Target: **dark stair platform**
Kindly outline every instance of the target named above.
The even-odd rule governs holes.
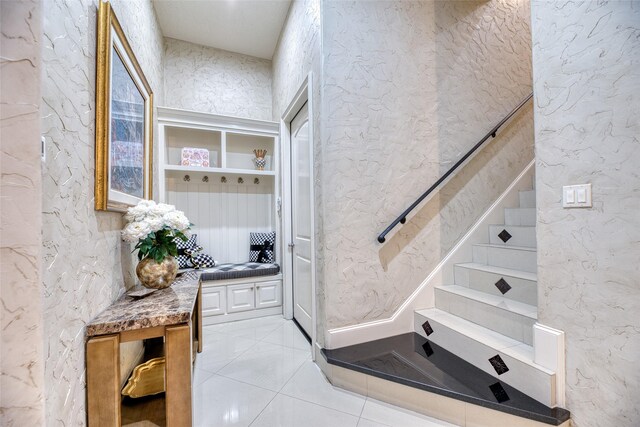
[[[551,425],[559,425],[569,419],[570,412],[561,408],[550,408],[497,379],[414,332],[332,350],[322,349],[327,361],[331,364],[455,399]]]

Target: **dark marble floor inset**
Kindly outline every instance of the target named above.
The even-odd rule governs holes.
[[[328,363],[445,396],[551,425],[559,425],[569,419],[570,413],[566,409],[548,407],[467,362],[416,333],[407,333],[396,336],[332,350],[322,349]]]

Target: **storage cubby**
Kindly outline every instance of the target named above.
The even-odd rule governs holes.
[[[170,166],[181,166],[181,153],[183,148],[188,147],[206,149],[209,151],[210,163],[209,167],[214,168],[218,168],[222,166],[222,132],[218,131],[184,127],[170,126],[166,126],[164,130],[165,146],[165,165]]]
[[[273,171],[273,162],[274,142],[273,138],[256,135],[232,133],[227,133],[226,146],[226,162],[228,168],[237,169],[255,169],[254,156],[254,149],[258,149],[267,150],[267,154],[265,157],[266,162],[265,171]]]

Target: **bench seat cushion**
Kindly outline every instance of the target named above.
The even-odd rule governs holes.
[[[252,277],[272,275],[276,275],[280,272],[280,268],[278,264],[269,263],[265,263],[245,262],[247,263],[229,264],[221,264],[215,267],[204,269],[201,275],[202,282],[209,281],[232,279]]]

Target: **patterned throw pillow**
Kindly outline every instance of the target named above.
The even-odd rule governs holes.
[[[178,238],[175,238],[174,241],[176,244],[178,252],[176,259],[178,263],[180,269],[189,268],[191,267],[190,262],[190,256],[186,251],[191,250],[197,246],[197,234],[193,234],[186,242]]]
[[[194,253],[191,257],[191,263],[195,269],[210,268],[215,267],[215,261],[210,255],[202,253]]]
[[[275,248],[276,234],[275,232],[261,233],[252,233],[250,235],[250,255],[249,259],[251,262],[266,263],[275,263]]]
[[[178,250],[178,256],[176,257],[180,269],[191,268],[199,269],[200,268],[210,268],[215,266],[215,260],[210,255],[202,253],[203,248],[197,244],[197,234],[193,234],[186,242],[179,239],[174,239]]]

